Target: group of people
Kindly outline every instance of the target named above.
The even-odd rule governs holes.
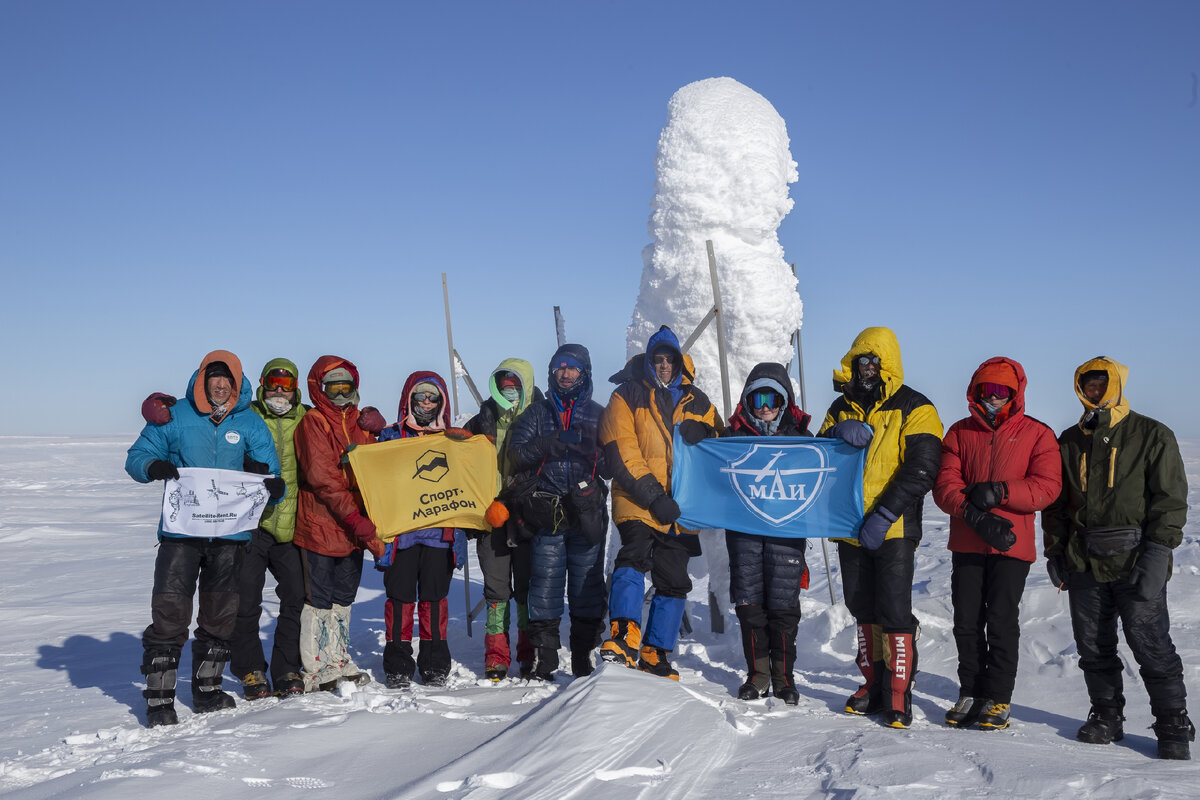
[[[595,657],[678,681],[672,662],[691,584],[687,562],[701,551],[697,532],[683,527],[672,491],[673,435],[689,446],[714,436],[810,436],[810,415],[798,407],[785,366],[766,362],[753,367],[727,424],[695,383],[694,364],[666,325],[610,380],[617,385],[606,407],[594,400],[590,355],[582,344],[561,345],[550,361],[544,395],[527,360],[507,358],[489,376],[489,397],[463,430],[452,425],[444,380],[435,372],[415,372],[405,382],[395,424],[359,402],[358,369],[346,359],[323,355],[308,372],[310,407],[303,404],[295,364],[278,358],[263,368],[255,401],[235,356],[223,350],[207,355],[188,387],[186,408],[157,392],[142,404],[147,425],[127,456],[127,472],[141,482],[178,476],[177,467],[205,466],[267,473],[272,502],[257,529],[222,539],[187,539],[160,530],[150,625],[143,636],[148,725],[173,724],[176,671],[199,581],[200,609],[193,651],[193,701],[198,713],[229,707],[234,700],[218,688],[228,660],[248,699],[335,688],[339,681],[369,681],[349,655],[349,620],[367,549],[384,572],[386,640],[382,667],[388,687],[444,684],[452,667],[446,638],[447,594],[468,539],[475,538],[486,603],[484,674],[501,681],[512,669],[511,600],[517,608],[516,660],[522,678],[550,681],[559,667],[561,619],[569,609],[571,673],[590,675]],[[862,523],[856,537],[836,539],[846,605],[855,619],[861,686],[845,701],[848,714],[882,714],[884,725],[906,729],[911,723],[919,625],[911,605],[914,562],[926,493],[950,516],[951,582],[960,696],[945,714],[948,726],[1007,728],[1018,664],[1019,606],[1031,564],[1038,559],[1033,516],[1042,511],[1043,553],[1052,583],[1069,593],[1072,626],[1092,706],[1078,739],[1103,744],[1121,739],[1124,701],[1116,635],[1119,618],[1149,694],[1161,758],[1188,759],[1195,729],[1187,715],[1182,663],[1171,641],[1165,589],[1186,516],[1187,480],[1175,438],[1167,426],[1129,410],[1125,367],[1103,356],[1082,364],[1073,379],[1084,417],[1058,437],[1024,411],[1025,372],[1013,358],[991,358],[974,371],[967,388],[968,415],[945,431],[933,403],[905,383],[899,345],[892,330],[874,326],[859,333],[833,376],[837,394],[816,433],[865,450]],[[435,433],[456,439],[483,434],[494,440],[501,485],[483,531],[433,528],[405,533],[385,544],[377,537],[345,454],[356,445]],[[731,592],[748,671],[737,697],[750,701],[770,694],[793,706],[800,698],[793,678],[802,589],[808,585],[804,540],[727,530]],[[257,630],[267,570],[275,576],[280,605],[269,669]],[[606,592],[604,568],[609,488],[620,545]],[[413,614],[418,620],[419,648],[413,657]],[[647,574],[653,590],[643,625]]]

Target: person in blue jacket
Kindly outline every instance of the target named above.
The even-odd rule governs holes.
[[[143,673],[146,677],[147,725],[151,727],[178,723],[174,702],[179,657],[191,623],[193,598],[199,585],[199,612],[192,651],[192,691],[194,712],[205,713],[235,706],[234,697],[220,690],[224,668],[230,657],[230,640],[236,622],[239,602],[238,579],[244,543],[250,540],[251,529],[223,538],[200,538],[165,532],[160,518],[151,608],[152,622],[143,634]],[[186,389],[187,408],[177,406],[171,420],[162,425],[147,424],[128,452],[125,472],[140,483],[179,477],[180,466],[242,471],[246,458],[265,464],[269,477],[263,482],[273,504],[286,492],[273,440],[262,418],[250,408],[251,391],[236,355],[218,349],[205,356]]]
[[[563,344],[549,363],[548,390],[544,399],[529,406],[515,421],[509,434],[508,454],[513,472],[536,472],[538,482],[530,497],[522,498],[524,522],[533,530],[528,596],[529,636],[535,652],[529,678],[551,682],[558,666],[559,630],[566,594],[571,616],[570,643],[573,676],[582,677],[593,672],[592,651],[599,646],[607,602],[603,563],[605,539],[608,527],[604,458],[598,444],[597,430],[603,407],[592,399],[591,361],[587,348],[578,344]]]

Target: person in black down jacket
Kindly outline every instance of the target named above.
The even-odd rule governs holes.
[[[738,691],[738,699],[751,700],[766,696],[770,683],[774,688],[774,695],[790,705],[797,705],[799,697],[793,678],[797,630],[801,616],[799,593],[807,584],[808,572],[805,559],[806,539],[762,536],[727,530],[726,537],[731,574],[730,593],[741,628],[741,639],[748,667],[748,678]],[[808,425],[811,416],[796,406],[791,382],[783,365],[771,362],[756,364],[749,374],[738,404],[722,436],[811,436]]]

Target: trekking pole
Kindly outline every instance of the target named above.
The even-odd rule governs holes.
[[[792,339],[796,358],[798,379],[801,395],[801,407],[807,411],[807,403],[802,352],[800,327],[796,327],[792,335]],[[826,538],[822,537],[820,541],[827,579],[827,583],[831,605],[837,605],[834,593],[833,582],[828,555]],[[796,276],[796,268],[794,262],[791,266],[794,278]]]

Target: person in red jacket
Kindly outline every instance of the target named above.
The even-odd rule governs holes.
[[[981,364],[972,377],[967,392],[970,415],[952,425],[943,440],[941,465],[932,494],[938,506],[950,516],[949,548],[952,552],[951,592],[954,611],[954,634],[958,651],[959,699],[946,715],[947,724],[965,729],[977,721],[984,730],[1007,728],[1018,663],[1019,607],[1030,565],[1037,557],[1034,534],[1034,515],[1055,500],[1061,491],[1061,460],[1055,435],[1048,426],[1024,413],[1025,373],[1018,361],[996,356]]]
[[[362,684],[371,679],[354,664],[349,654],[350,609],[358,591],[365,548],[380,557],[384,543],[377,538],[375,527],[366,514],[364,503],[352,471],[344,456],[351,447],[375,442],[377,437],[360,426],[359,375],[355,365],[342,357],[327,355],[319,357],[307,375],[308,392],[315,406],[300,420],[294,439],[300,472],[299,501],[294,541],[302,550],[307,587],[306,598],[301,614],[300,652],[306,691],[335,689],[340,679]]]

